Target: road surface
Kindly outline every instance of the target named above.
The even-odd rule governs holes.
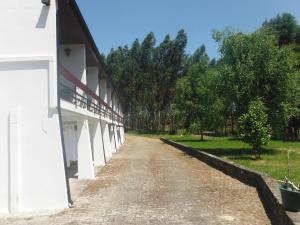
[[[95,181],[90,183],[75,201],[74,208],[68,209],[56,214],[50,215],[0,219],[0,224],[35,224],[39,225],[46,224],[64,224],[68,225],[99,224],[123,225],[132,224],[142,225],[149,224],[181,224],[185,225],[192,224],[227,224],[248,225],[270,224],[256,189],[248,186],[222,173],[168,145],[163,143],[159,140],[134,136],[128,136],[125,145],[114,156],[107,166],[100,171]]]

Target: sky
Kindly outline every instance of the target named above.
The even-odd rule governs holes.
[[[279,14],[287,12],[293,14],[300,23],[300,0],[105,0],[77,0],[77,2],[101,53],[108,54],[112,48],[116,48],[119,46],[130,45],[137,37],[141,42],[149,32],[154,32],[158,44],[162,41],[166,34],[170,34],[172,38],[175,38],[177,33],[180,29],[184,29],[188,36],[187,53],[191,54],[204,43],[208,53],[211,58],[218,57],[218,46],[212,38],[212,32],[214,29],[221,30],[230,27],[236,30],[247,32],[255,31],[266,19],[272,18]]]

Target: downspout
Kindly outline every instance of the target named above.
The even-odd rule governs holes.
[[[68,197],[69,206],[72,207],[73,203],[72,198],[71,200],[70,186],[68,177],[67,172],[67,164],[66,155],[64,138],[63,127],[62,116],[61,109],[60,94],[61,96],[60,89],[60,80],[61,76],[60,69],[60,32],[59,13],[59,9],[57,4],[56,17],[56,30],[57,36],[56,34],[57,42],[57,99],[58,113],[60,130],[60,134],[62,146],[63,159],[64,163],[64,169],[66,184],[67,193]]]

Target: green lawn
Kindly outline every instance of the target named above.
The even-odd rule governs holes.
[[[297,184],[300,184],[300,142],[283,141],[277,140],[272,140],[268,145],[264,147],[263,153],[261,159],[257,159],[252,155],[251,148],[249,145],[237,139],[226,137],[206,137],[205,141],[200,141],[200,137],[195,135],[186,136],[170,135],[160,135],[171,140],[178,142],[183,144],[218,156],[225,159],[255,170],[266,173],[278,180],[284,180],[284,176],[288,176],[287,153],[290,149],[290,156],[291,174],[289,178]],[[149,137],[157,138],[159,135],[151,135],[145,135]]]
[[[268,145],[264,147],[263,153],[261,159],[255,159],[251,151],[251,147],[240,140],[226,137],[219,138],[213,137],[207,138],[202,143],[197,136],[193,136],[177,137],[173,136],[168,138],[175,141],[194,148],[216,155],[220,157],[252,169],[266,173],[278,180],[284,180],[285,176],[288,176],[288,163],[287,165],[288,149],[290,152],[290,157],[291,173],[289,178],[298,184],[300,184],[300,142],[272,140]]]

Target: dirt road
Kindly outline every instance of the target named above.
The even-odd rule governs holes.
[[[121,224],[156,224],[201,224],[205,225],[214,224],[236,224],[240,225],[247,224],[251,225],[270,224],[255,188],[250,187],[212,168],[198,160],[184,154],[180,151],[156,139],[128,136],[126,143],[107,165],[99,173],[96,180],[87,186],[75,202],[74,208],[67,209],[57,214],[39,217],[0,219],[0,224],[71,224],[112,224],[116,225]]]

